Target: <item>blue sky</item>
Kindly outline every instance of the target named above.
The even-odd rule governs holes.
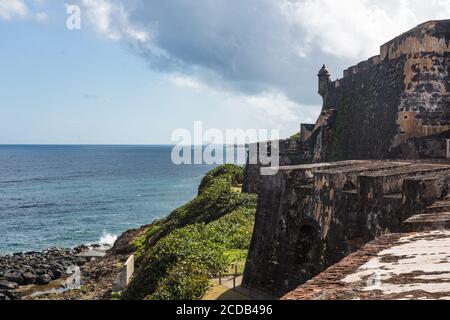
[[[450,17],[449,1],[430,0],[426,5],[417,0],[392,1],[346,0],[337,5],[336,1],[248,0],[244,1],[216,0],[168,0],[164,1],[140,0],[70,0],[66,2],[39,0],[0,0],[0,144],[169,144],[173,130],[180,128],[192,129],[194,121],[202,120],[205,127],[222,129],[279,128],[284,138],[296,132],[301,122],[314,122],[320,110],[321,101],[317,93],[316,73],[323,63],[328,64],[334,78],[341,77],[342,69],[378,53],[378,47],[396,35],[426,20]],[[81,7],[82,30],[69,31],[66,27],[66,4],[75,4]]]

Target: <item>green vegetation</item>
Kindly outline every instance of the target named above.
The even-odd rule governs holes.
[[[198,264],[188,261],[182,261],[175,265],[159,283],[157,288],[154,293],[146,297],[146,300],[187,300],[204,296],[209,288],[209,280],[208,273],[202,264]]]
[[[163,220],[156,220],[150,225],[142,235],[135,239],[132,243],[133,248],[135,249],[135,254],[134,252],[135,258],[138,262],[139,261],[145,252],[146,246],[146,244],[151,236],[156,234],[161,228],[161,224],[163,223]]]
[[[288,139],[292,140],[300,140],[300,133],[297,133],[295,134]]]
[[[111,300],[121,300],[121,294],[116,292],[113,292],[111,298]]]
[[[234,274],[236,270],[234,266],[237,266],[237,270],[238,274],[243,274],[245,267],[246,262],[248,253],[248,249],[234,249],[226,251],[225,250],[224,254],[230,266],[231,266],[227,273],[230,274]]]
[[[232,186],[236,186],[241,185],[243,181],[244,169],[241,167],[233,165],[224,165],[220,166],[206,174],[201,183],[199,187],[199,195],[207,188],[218,178],[222,179],[226,179]]]
[[[235,192],[233,188],[238,186],[242,183],[244,168],[233,165],[225,165],[217,168],[207,174],[202,181],[199,188],[199,193],[197,197],[185,205],[175,210],[165,219],[157,221],[151,225],[145,234],[145,239],[138,239],[135,244],[138,249],[142,249],[139,245],[145,242],[147,246],[153,246],[162,238],[174,230],[192,224],[213,221],[230,212],[238,208],[252,206],[257,198],[253,195],[243,194]],[[139,250],[138,257],[143,253]]]
[[[198,195],[195,199],[171,213],[167,218],[156,222],[149,227],[143,236],[135,240],[134,244],[137,251],[139,270],[123,297],[127,299],[174,300],[185,299],[189,300],[201,299],[209,287],[210,279],[221,273],[228,272],[232,264],[237,264],[241,270],[245,261],[252,234],[256,204],[256,195],[239,193],[232,190],[242,183],[243,167],[226,165],[217,168],[206,175],[200,186]]]

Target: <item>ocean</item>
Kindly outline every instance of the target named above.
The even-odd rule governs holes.
[[[83,244],[100,243],[112,243],[118,235],[127,230],[151,223],[153,220],[167,216],[170,212],[196,196],[198,186],[205,173],[215,167],[211,165],[174,165],[171,160],[172,146],[0,146],[0,254],[29,251],[39,251],[51,247],[72,247]],[[237,163],[243,163],[244,159],[238,159]]]

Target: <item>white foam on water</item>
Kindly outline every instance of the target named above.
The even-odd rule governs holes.
[[[105,230],[99,240],[98,243],[102,245],[106,245],[113,246],[116,241],[118,237],[119,236],[109,233]]]

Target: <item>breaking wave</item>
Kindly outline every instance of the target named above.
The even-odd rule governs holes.
[[[103,231],[103,233],[98,242],[98,243],[102,245],[106,245],[113,246],[116,241],[118,237],[119,236],[106,232],[108,231]]]

